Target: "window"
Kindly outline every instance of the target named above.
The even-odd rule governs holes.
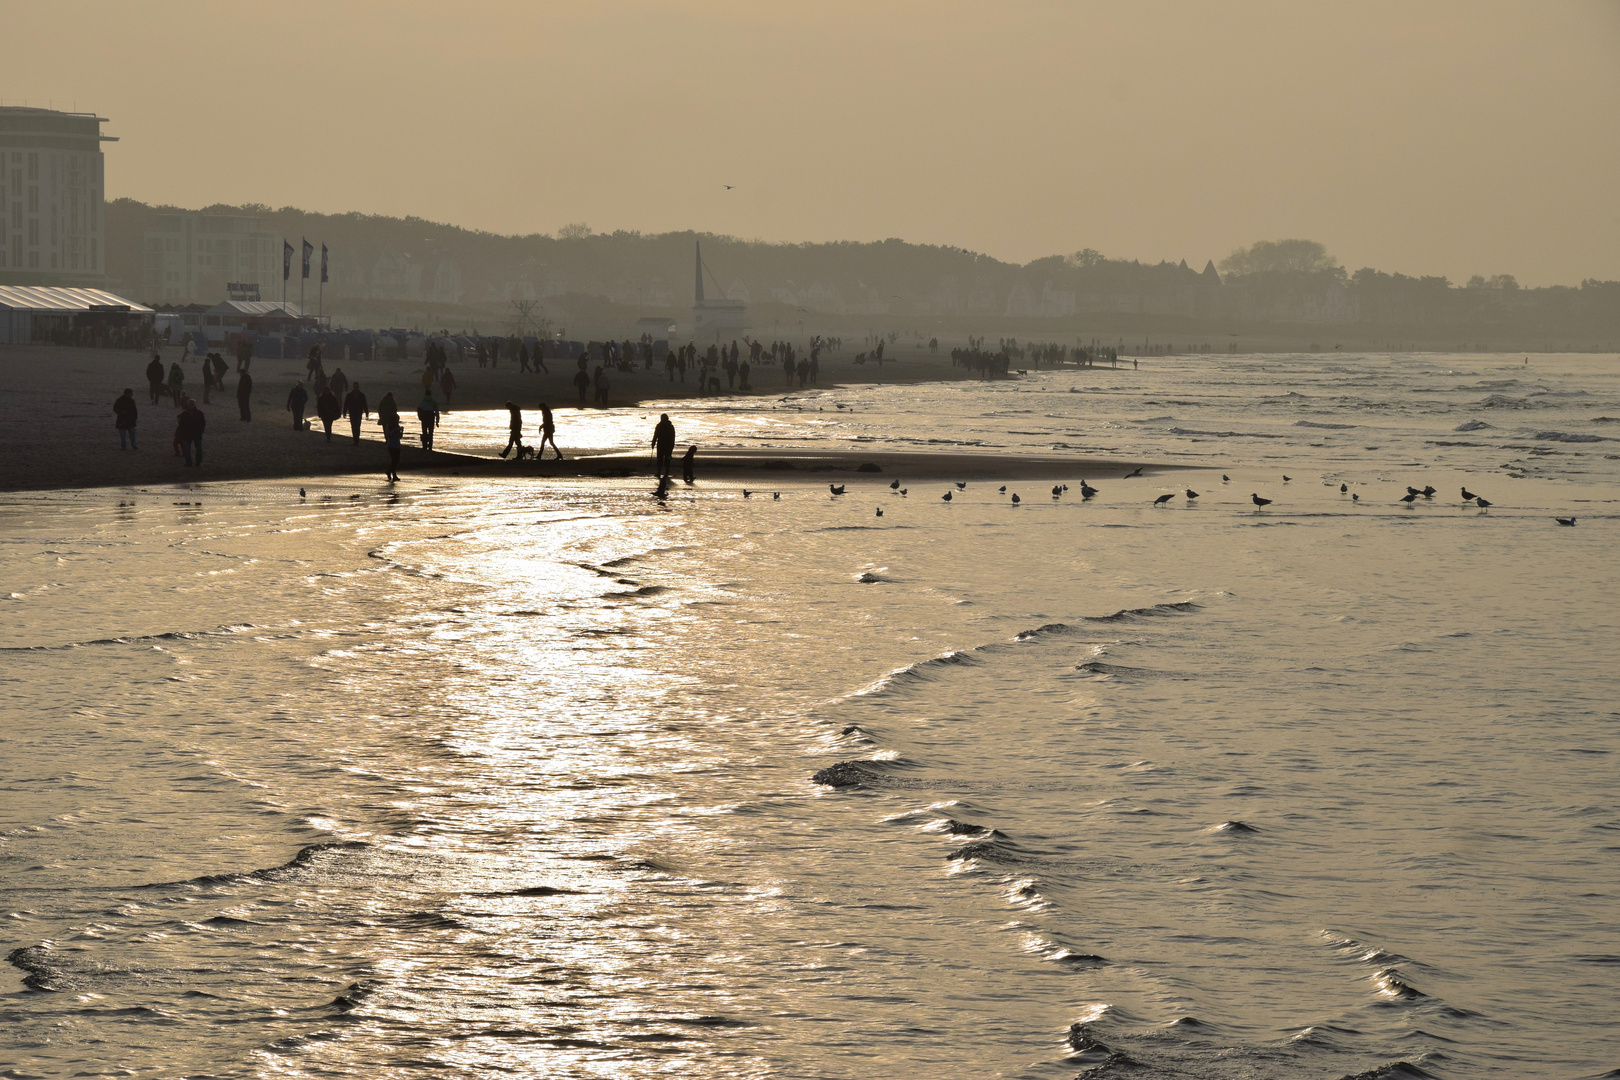
[[[36,218],[29,221],[29,245],[37,247],[39,244],[39,220]]]
[[[12,210],[11,224],[13,229],[20,230],[22,227],[22,203],[18,201],[13,203]]]
[[[37,152],[30,152],[28,155],[28,177],[30,181],[37,181],[39,178],[39,157]]]
[[[28,190],[28,213],[39,213],[39,190],[37,186],[30,186]]]

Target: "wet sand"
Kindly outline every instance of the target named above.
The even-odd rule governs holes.
[[[315,420],[312,431],[295,431],[285,405],[288,390],[305,373],[302,360],[254,360],[252,422],[238,420],[234,363],[225,378],[226,390],[201,403],[201,364],[186,362],[187,383],[208,419],[202,467],[188,469],[172,448],[177,409],[165,398],[151,405],[143,370],[151,355],[132,351],[42,346],[0,347],[0,375],[7,390],[0,403],[0,490],[20,491],[330,475],[381,474],[387,457],[373,413],[355,446],[345,418],[336,423],[329,443]],[[1148,462],[982,454],[849,451],[699,451],[699,476],[743,480],[815,475],[956,480],[1100,476]],[[327,365],[361,383],[372,407],[391,389],[407,422],[401,475],[441,472],[546,477],[651,475],[651,453],[606,454],[539,463],[486,457],[426,451],[415,445],[414,405],[420,396],[420,365],[381,361]],[[505,365],[492,371],[463,363],[452,368],[458,382],[450,408],[497,408],[510,399],[531,414],[541,400],[561,409],[578,401],[568,371],[553,363],[550,375],[533,375]],[[887,363],[882,370],[836,362],[824,366],[822,384],[865,382],[916,382],[965,379],[946,357]],[[614,376],[612,406],[630,407],[644,400],[697,396],[695,382],[671,382],[661,372]],[[139,408],[138,451],[121,451],[110,406],[125,386],[133,388]],[[763,398],[788,392],[777,371],[766,370],[753,393]],[[165,349],[165,363],[178,358],[179,349]]]

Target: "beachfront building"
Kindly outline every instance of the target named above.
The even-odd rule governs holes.
[[[0,284],[0,345],[31,344],[62,344],[131,347],[146,340],[153,325],[153,309],[100,289],[54,286],[17,286]]]
[[[707,299],[705,295],[704,276],[706,269],[701,256],[701,244],[697,243],[696,253],[695,289],[692,313],[692,338],[699,343],[715,343],[737,337],[748,330],[751,325],[744,301],[729,299],[723,295],[717,299]]]
[[[260,296],[278,298],[281,285],[281,237],[263,230],[257,217],[182,211],[159,214],[142,239],[142,286],[145,297],[154,302],[217,301],[256,290]]]
[[[91,113],[75,113],[36,108],[0,106],[0,284],[31,286],[97,286],[105,280],[104,160],[100,143],[114,140],[101,134],[100,125],[107,121]]]

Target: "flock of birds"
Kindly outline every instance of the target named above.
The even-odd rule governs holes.
[[[1431,484],[1421,489],[1407,486],[1406,494],[1397,501],[1409,506],[1421,499],[1432,500],[1438,492]],[[1494,505],[1491,501],[1470,491],[1464,486],[1461,490],[1463,505],[1473,504],[1483,510]],[[1083,500],[1090,500],[1101,491],[1082,478],[1079,491]],[[957,492],[964,491],[968,486],[967,482],[957,481],[953,490],[947,490],[941,496],[942,501],[951,502]],[[1250,498],[1257,511],[1271,504],[1275,501],[1252,492]],[[1177,497],[1177,492],[1159,494],[1152,502],[1155,507],[1163,506]],[[1057,501],[1070,489],[1068,484],[1056,484],[1051,489],[1052,498]],[[846,492],[846,484],[828,484],[832,497],[843,496]],[[1360,503],[1360,493],[1351,493],[1347,483],[1340,483],[1339,488],[1340,494],[1350,494],[1352,502]],[[1559,526],[1574,527],[1577,519],[1573,516],[1554,518]],[[897,478],[888,487],[902,496],[906,496],[908,491]],[[1189,487],[1182,494],[1190,503],[1201,497],[1199,492]],[[1124,475],[1123,480],[1144,476],[1142,466]],[[1017,493],[1011,493],[1010,502],[1016,506],[1023,500]],[[1007,485],[1001,485],[997,491],[1004,496],[1008,493]],[[884,510],[880,507],[876,509],[876,517],[884,517]],[[1230,475],[1222,474],[1222,483],[1230,483]],[[1285,474],[1281,476],[1284,483],[1291,482],[1293,478]],[[753,494],[747,489],[743,489],[744,499]],[[778,492],[773,494],[773,498],[781,498]]]

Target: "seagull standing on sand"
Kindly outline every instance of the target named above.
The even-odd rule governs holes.
[[[1348,488],[1346,483],[1341,483],[1340,488],[1340,493],[1348,493]]]
[[[1465,502],[1470,502],[1476,499],[1478,496],[1470,492],[1465,486],[1461,488],[1461,496]]]
[[[1273,500],[1261,497],[1257,494],[1251,492],[1251,499],[1257,508],[1262,508],[1267,505],[1271,504]]]
[[[880,517],[884,516],[884,510],[879,506],[876,510],[876,516]]]
[[[1200,497],[1199,493],[1189,488],[1185,492],[1185,496],[1190,500],[1194,500]]]
[[[837,485],[829,484],[829,488],[832,495],[837,496],[845,493],[845,485]]]
[[[1015,492],[1011,497],[1011,501],[1013,504],[1017,504],[1021,502],[1020,498]]]
[[[1576,525],[1577,518],[1572,516],[1567,518],[1561,517],[1554,517],[1557,524],[1561,526],[1572,527]]]
[[[1004,494],[1006,493],[1007,489],[1006,485],[1002,485],[999,489],[999,493]]]
[[[893,490],[898,490],[900,486],[900,483],[898,479],[894,479],[889,486]]]
[[[1419,496],[1418,492],[1408,491],[1408,493],[1401,497],[1400,501],[1410,506]]]
[[[1158,496],[1154,501],[1154,506],[1161,506],[1174,498],[1174,493],[1169,493]]]
[[[1492,503],[1482,497],[1476,497],[1475,501],[1478,507],[1482,509],[1490,507]]]
[[[1080,488],[1083,499],[1089,499],[1099,493],[1099,489],[1092,487],[1083,479]]]
[[[952,500],[952,492],[948,491],[943,494],[942,499],[948,502]]]
[[[1228,475],[1224,474],[1223,473],[1222,478],[1223,483],[1229,482],[1230,479]]]
[[[1061,485],[1055,485],[1052,489],[1052,497],[1055,499],[1060,498],[1062,494],[1062,489]]]
[[[956,482],[955,486],[959,490],[965,490],[967,483],[965,482]]]

